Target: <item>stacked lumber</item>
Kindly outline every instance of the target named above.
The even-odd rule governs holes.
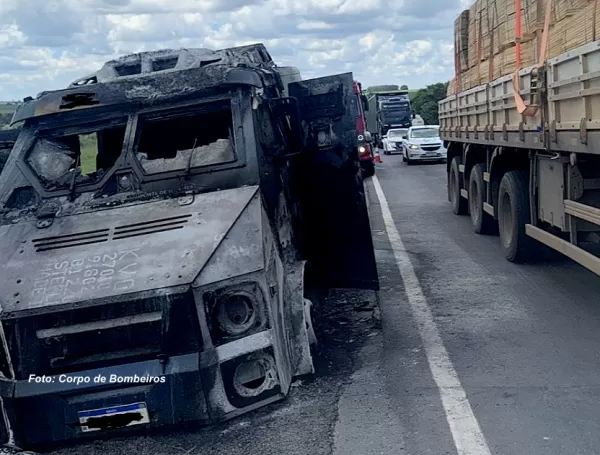
[[[464,91],[505,75],[514,73],[517,69],[516,25],[517,19],[516,4],[515,0],[477,0],[470,9],[462,12],[455,22],[455,46],[456,76],[448,86],[448,95],[454,94],[457,90]],[[600,0],[550,0],[551,13],[546,52],[546,58],[552,58],[585,44],[600,39]],[[520,18],[521,22],[520,68],[526,68],[535,64],[539,61],[547,0],[521,0]],[[465,40],[468,44],[465,49]]]
[[[458,57],[458,64],[462,71],[465,71],[469,69],[468,49],[469,49],[469,11],[465,9],[458,17],[455,22],[454,35],[454,44]]]

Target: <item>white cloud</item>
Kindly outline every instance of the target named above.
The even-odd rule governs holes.
[[[366,86],[384,84],[405,84],[415,88],[450,79],[453,75],[452,38],[454,19],[469,0],[290,0],[0,0],[0,99],[11,100],[34,95],[41,91],[65,87],[72,80],[98,69],[104,61],[126,53],[163,48],[194,47],[220,48],[258,42],[264,43],[278,64],[298,66],[305,78],[350,71]]]

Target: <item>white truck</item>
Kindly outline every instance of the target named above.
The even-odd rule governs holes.
[[[600,274],[600,113],[600,41],[595,41],[548,60],[544,64],[521,69],[514,75],[508,75],[446,98],[439,103],[441,134],[447,148],[448,197],[456,215],[470,214],[473,229],[478,235],[499,232],[501,246],[507,259],[514,262],[530,261],[538,257],[539,246],[545,245],[568,256],[595,273]]]

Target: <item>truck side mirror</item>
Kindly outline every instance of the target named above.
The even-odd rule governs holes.
[[[415,111],[412,111],[412,118],[415,119],[416,117]]]

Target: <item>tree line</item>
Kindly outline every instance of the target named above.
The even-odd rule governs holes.
[[[411,99],[412,109],[423,118],[425,124],[434,125],[439,124],[438,109],[438,103],[445,98],[448,85],[448,82],[429,85],[423,89],[418,90],[416,93],[411,93]]]

